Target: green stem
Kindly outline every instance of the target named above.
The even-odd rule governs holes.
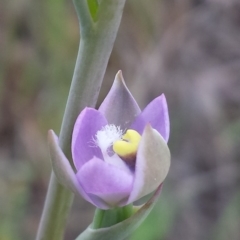
[[[123,221],[128,218],[133,214],[133,205],[131,204],[128,205],[123,207],[119,207],[107,210],[97,209],[99,208],[96,209],[93,221],[92,226],[93,229],[97,229],[107,227],[109,227]]]
[[[51,176],[47,194],[44,207],[36,239],[39,240],[46,240],[55,239],[53,240],[62,239],[64,231],[67,215],[69,211],[73,201],[73,194],[69,190],[58,184],[58,182],[54,174],[52,172]]]
[[[131,204],[127,205],[122,208],[122,212],[120,221],[122,221],[130,217],[133,213],[133,206],[134,205]]]
[[[72,81],[59,137],[60,146],[72,165],[71,149],[71,136],[74,123],[80,111],[86,106],[95,107],[103,78],[116,36],[119,27],[125,0],[102,0],[98,9],[99,18],[97,22],[93,23],[91,16],[87,7],[86,1],[82,0],[75,0],[74,2],[80,22],[81,38],[80,45]],[[73,200],[73,194],[68,190],[59,184],[54,174],[52,173],[45,203],[37,235],[36,240],[62,240],[67,217]]]
[[[96,208],[93,221],[92,227],[95,229],[101,228],[102,226],[102,224],[105,212],[107,211],[105,210],[104,210]]]

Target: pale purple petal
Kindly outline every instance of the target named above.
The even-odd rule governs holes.
[[[112,156],[104,156],[104,160],[105,162],[110,164],[116,167],[121,169],[126,172],[131,173],[131,171],[129,167],[117,154],[113,154]]]
[[[163,181],[167,175],[170,165],[170,152],[165,140],[163,139],[161,135],[148,124],[145,128],[138,148],[135,169],[135,173],[133,185],[133,189],[129,198],[128,203],[135,201],[148,194],[155,190]]]
[[[69,188],[76,194],[81,196],[86,200],[93,204],[93,202],[85,192],[79,183],[73,170],[68,160],[65,156],[60,147],[58,142],[58,138],[55,133],[51,130],[50,130],[48,134],[48,140],[49,144],[50,154],[53,170],[59,182],[65,186]]]
[[[90,108],[85,108],[80,114],[78,117],[74,126],[72,140],[72,155],[75,166],[77,170],[79,170],[83,164],[90,160],[91,159],[95,156],[99,158],[102,158],[102,154],[99,147],[98,148],[94,142],[95,135],[99,129],[100,131],[103,126],[107,125],[107,121],[103,115],[98,111],[96,109]]]
[[[80,183],[83,187],[87,194],[91,195],[95,195],[99,197],[111,207],[117,206],[119,202],[128,197],[131,191],[133,178],[132,174],[130,174],[124,171],[101,160],[101,159],[94,158],[88,162],[81,167],[77,174],[77,177]]]
[[[131,123],[135,118],[141,111],[138,105],[128,89],[126,85],[122,76],[122,72],[120,70],[116,75],[113,85],[109,92],[107,96],[101,105],[99,109],[100,113],[101,111],[107,119],[109,124],[113,124],[117,126],[119,126],[124,130],[128,129]]]
[[[147,105],[146,107],[139,116],[138,115],[130,128],[135,130],[142,134],[145,127],[147,123],[148,123],[161,134],[165,141],[168,141],[169,137],[169,119],[167,103],[164,94],[162,94],[162,95],[156,98]]]

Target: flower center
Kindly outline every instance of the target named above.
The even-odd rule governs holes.
[[[127,165],[134,165],[135,163],[137,150],[141,139],[141,135],[136,131],[129,128],[123,136],[123,131],[121,130],[119,126],[116,126],[112,124],[110,125],[103,126],[101,130],[100,130],[96,133],[94,141],[96,145],[100,148],[104,158],[106,162],[111,162],[110,157],[111,159],[111,153],[115,153],[125,162],[129,164]]]
[[[125,158],[132,158],[136,157],[136,153],[138,148],[139,143],[141,139],[141,136],[137,131],[130,129],[122,136],[122,140],[118,140],[113,143],[113,148],[114,152],[118,154],[120,157]]]
[[[104,156],[107,152],[108,148],[112,146],[114,142],[120,140],[122,136],[123,133],[119,126],[116,126],[112,124],[104,126],[101,130],[100,130],[96,133],[94,141],[96,145],[100,148]]]

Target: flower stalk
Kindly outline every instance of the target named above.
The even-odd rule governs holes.
[[[144,220],[152,210],[155,205],[160,194],[161,193],[162,185],[160,185],[154,194],[142,207],[138,207],[132,216],[123,221],[116,224],[110,227],[108,227],[97,229],[93,229],[90,224],[90,226],[81,234],[75,239],[77,240],[105,240],[107,239],[122,240],[129,236],[130,233],[137,229]]]
[[[74,0],[74,4],[77,12],[80,23],[81,40],[70,90],[64,115],[59,138],[59,144],[64,153],[67,157],[72,165],[71,146],[71,137],[74,123],[80,111],[87,106],[94,107],[96,103],[103,78],[120,23],[125,0],[102,0],[100,4],[94,11],[94,15],[89,11],[89,6],[85,0]],[[42,216],[36,238],[36,240],[59,240],[63,239],[64,230],[66,221],[73,199],[73,194],[67,189],[58,183],[54,173],[52,172]]]
[[[109,227],[125,220],[129,218],[133,213],[133,206],[134,205],[130,204],[123,207],[111,209],[109,210],[105,210],[97,208],[96,208],[94,217],[93,221],[92,226],[93,229],[97,229],[102,228]]]

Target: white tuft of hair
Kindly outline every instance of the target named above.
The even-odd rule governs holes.
[[[113,145],[114,142],[121,139],[123,132],[120,128],[120,126],[116,126],[112,124],[102,127],[102,129],[97,132],[94,139],[93,140],[96,145],[97,146],[101,149],[102,153],[106,153],[108,148]]]

